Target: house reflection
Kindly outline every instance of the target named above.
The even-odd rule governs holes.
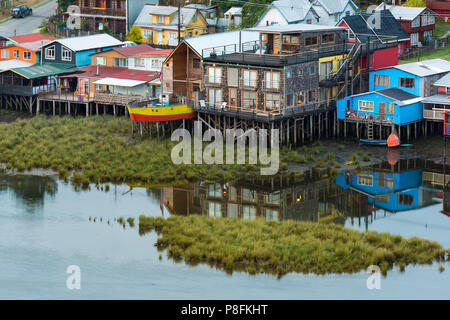
[[[249,183],[194,183],[187,186],[162,188],[163,200],[166,207],[171,213],[180,215],[197,214],[218,218],[234,218],[248,220],[259,218],[276,221],[289,220],[307,221],[323,223],[351,224],[368,225],[377,217],[377,213],[393,213],[422,208],[439,202],[438,194],[442,194],[443,184],[439,185],[432,179],[441,179],[442,171],[419,160],[402,160],[393,165],[385,163],[358,172],[350,171],[342,171],[338,177],[313,181],[296,181],[292,179],[276,177]],[[444,204],[444,211],[448,209],[449,193]]]
[[[47,195],[52,197],[57,193],[58,185],[55,178],[47,176],[16,175],[0,174],[0,193],[11,193],[19,202],[25,206],[27,210],[33,210],[44,205],[45,198]]]

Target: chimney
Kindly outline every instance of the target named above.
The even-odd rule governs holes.
[[[96,73],[97,77],[99,74],[99,66],[97,63]]]
[[[266,26],[269,26],[269,21],[266,21]]]

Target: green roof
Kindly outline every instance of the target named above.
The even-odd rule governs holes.
[[[78,67],[72,65],[57,63],[49,63],[45,64],[36,64],[32,66],[27,67],[8,69],[28,79],[31,79],[60,74],[73,72],[79,69]],[[9,70],[4,70],[7,71]]]

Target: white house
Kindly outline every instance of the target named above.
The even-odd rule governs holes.
[[[241,24],[242,20],[242,7],[231,7],[229,10],[224,13],[224,17],[227,19],[227,23],[228,27],[233,26],[237,26]]]
[[[344,16],[348,15],[352,15],[356,13],[359,9],[357,5],[351,0],[310,0],[313,5],[313,8],[319,16],[319,24],[326,25],[335,26]]]
[[[312,5],[308,0],[279,0],[271,3],[254,26],[283,25],[299,23],[316,24],[319,22],[319,17]]]

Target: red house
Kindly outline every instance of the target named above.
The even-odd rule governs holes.
[[[446,0],[428,0],[427,3],[427,7],[438,15],[439,15],[439,18],[450,18],[450,1]]]
[[[435,17],[438,15],[427,7],[411,7],[382,4],[376,10],[389,10],[405,31],[409,36],[410,40],[406,45],[409,47],[415,47],[420,46],[421,43],[432,40],[432,36],[435,25]]]
[[[363,74],[365,74],[369,63],[369,67],[371,71],[393,66],[398,65],[398,56],[403,52],[399,51],[404,47],[404,43],[409,41],[409,36],[403,29],[389,10],[382,10],[384,11],[368,13],[364,12],[358,14],[345,16],[338,24],[339,27],[344,27],[348,29],[348,41],[353,42],[366,43],[370,40],[371,56],[363,56],[362,63],[358,60],[358,68],[362,68]],[[375,15],[380,18],[380,23],[374,25],[370,23]]]

